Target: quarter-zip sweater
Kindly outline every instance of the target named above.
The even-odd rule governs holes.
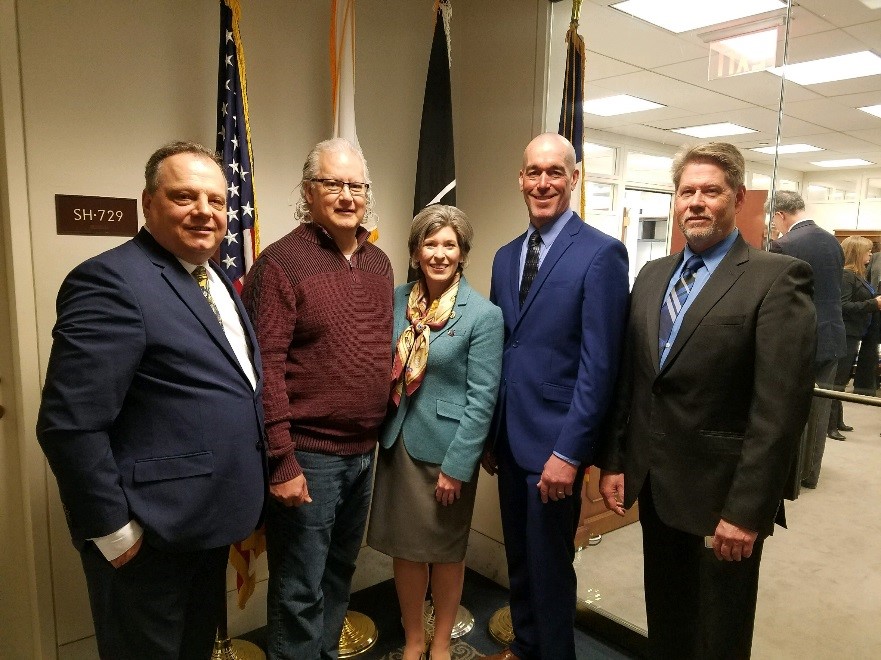
[[[302,474],[294,450],[352,456],[374,450],[378,430],[385,415],[390,387],[393,277],[389,259],[379,248],[367,241],[368,232],[359,226],[357,250],[347,260],[325,229],[313,223],[303,223],[263,251],[248,274],[242,296],[254,326],[262,358],[264,377],[263,397],[271,483],[282,483]]]

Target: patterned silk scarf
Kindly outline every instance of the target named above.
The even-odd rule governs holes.
[[[461,278],[457,275],[452,285],[427,308],[427,297],[424,282],[420,279],[413,287],[409,295],[407,305],[407,318],[410,323],[400,336],[397,343],[391,379],[392,383],[390,398],[397,408],[405,390],[408,397],[417,390],[423,380],[428,359],[430,335],[431,330],[440,330],[455,313],[453,309]]]

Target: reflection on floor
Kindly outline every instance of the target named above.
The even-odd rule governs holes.
[[[854,428],[843,442],[828,439],[818,489],[803,490],[798,501],[785,503],[789,530],[779,529],[766,544],[762,563],[753,652],[753,658],[792,659],[859,658],[877,658],[881,652],[881,478],[881,412],[878,408],[845,403],[845,421]],[[642,579],[641,533],[637,523],[605,535],[600,544],[581,551],[576,560],[580,597],[597,600],[595,605],[644,629],[645,621]]]

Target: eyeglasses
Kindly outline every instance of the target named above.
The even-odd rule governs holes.
[[[344,187],[348,187],[349,191],[352,196],[366,196],[370,184],[365,182],[346,182],[334,179],[324,178],[312,178],[308,180],[314,183],[320,183],[324,191],[331,194],[340,194]]]

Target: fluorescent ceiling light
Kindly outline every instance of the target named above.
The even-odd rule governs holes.
[[[823,167],[831,168],[840,167],[866,166],[875,164],[872,162],[857,158],[851,158],[849,159],[827,160],[823,161],[811,162],[811,164]]]
[[[874,75],[881,74],[881,58],[869,51],[862,51],[853,53],[814,60],[767,69],[769,72],[801,85],[810,85]]]
[[[785,9],[786,3],[779,0],[740,0],[733,2],[698,0],[669,0],[663,3],[656,0],[626,0],[609,6],[675,33],[685,32],[776,10]]]
[[[881,117],[881,104],[877,104],[879,105],[866,106],[858,108],[860,110],[876,116]]]
[[[809,152],[823,151],[824,149],[808,144],[801,144],[780,145],[779,147],[772,146],[756,148],[750,150],[765,154],[793,154]]]
[[[671,131],[697,138],[709,138],[751,133],[757,131],[735,124],[726,122],[720,123],[678,128]]]
[[[584,112],[591,114],[603,116],[611,116],[643,111],[667,106],[624,94],[586,101],[583,106]]]
[[[723,39],[714,42],[718,49],[730,57],[738,56],[752,60],[759,59],[773,59],[777,54],[778,31],[776,27],[771,29]]]

